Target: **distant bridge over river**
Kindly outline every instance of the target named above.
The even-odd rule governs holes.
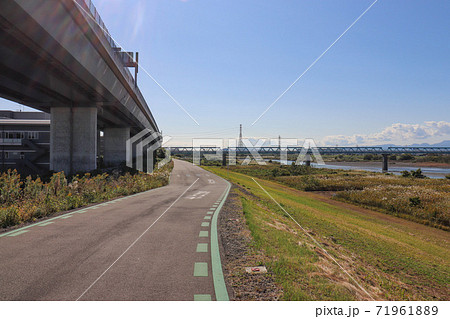
[[[222,154],[223,165],[226,165],[227,159],[231,155],[241,156],[258,154],[262,157],[266,156],[303,154],[307,157],[306,165],[310,165],[310,157],[318,153],[321,155],[351,155],[366,154],[383,155],[383,172],[388,172],[389,155],[405,154],[418,155],[428,155],[432,154],[439,155],[445,155],[450,154],[450,147],[390,147],[386,148],[378,147],[319,147],[305,148],[300,146],[278,147],[280,146],[260,147],[238,147],[232,148],[206,147],[166,147],[170,151],[171,155],[179,155],[186,156],[190,154],[199,156],[202,154]]]

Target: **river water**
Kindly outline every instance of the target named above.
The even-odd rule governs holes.
[[[389,172],[400,176],[402,171],[414,171],[420,168],[422,170],[422,174],[428,177],[433,178],[445,178],[445,176],[450,174],[450,168],[440,168],[428,167],[420,166],[420,163],[415,164],[415,166],[409,166],[406,164],[396,164],[392,165],[390,162],[389,168]],[[333,163],[335,162],[322,165],[315,163],[311,163],[311,166],[319,168],[339,169],[348,170],[359,170],[375,172],[382,172],[382,163],[370,162],[357,162],[353,163],[351,162]],[[287,164],[289,165],[294,161],[287,161]],[[272,160],[278,162],[278,160]]]

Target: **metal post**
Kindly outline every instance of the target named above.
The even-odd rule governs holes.
[[[139,52],[136,52],[135,69],[135,87],[137,88],[138,73],[139,59]]]

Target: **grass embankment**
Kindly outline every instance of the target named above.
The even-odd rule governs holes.
[[[61,173],[55,173],[46,184],[40,178],[34,179],[28,177],[24,180],[14,171],[9,171],[0,175],[0,227],[4,228],[27,222],[31,222],[54,213],[64,211],[129,195],[160,187],[168,184],[170,173],[173,167],[173,161],[171,163],[156,171],[151,175],[140,173],[133,174],[127,173],[121,176],[112,176],[105,173],[94,176],[87,174],[83,176],[76,175],[69,180]]]
[[[450,280],[449,265],[449,233],[444,231],[387,215],[331,200],[316,194],[307,193],[285,186],[273,181],[256,179],[293,217],[313,237],[376,299],[391,300],[448,300],[450,296],[449,286]],[[268,268],[274,273],[276,280],[283,288],[283,300],[362,300],[370,298],[289,218],[249,176],[221,168],[208,167],[209,170],[241,186],[238,191],[242,201],[245,218],[252,235],[256,248],[263,250],[267,256]]]
[[[252,165],[230,167],[230,170],[252,176],[276,181],[299,190],[329,192],[337,199],[380,211],[395,216],[411,220],[446,230],[450,230],[450,179],[440,179],[416,178],[421,174],[416,172],[408,177],[397,176],[371,172],[334,170],[330,169],[323,169],[301,166],[282,166],[273,164],[264,166]]]

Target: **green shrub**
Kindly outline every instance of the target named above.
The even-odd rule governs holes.
[[[421,202],[420,198],[418,197],[411,197],[409,198],[410,206],[414,207],[419,206],[420,206]]]
[[[411,173],[410,172],[405,170],[406,171],[402,171],[401,173],[403,178],[404,177],[411,177]]]
[[[271,170],[272,174],[273,177],[284,176],[289,176],[290,174],[290,173],[287,169],[281,168],[275,168]]]
[[[403,161],[408,160],[412,160],[415,158],[410,154],[402,154],[399,159]]]
[[[412,171],[411,174],[413,177],[418,178],[425,178],[425,177],[422,173],[421,169],[420,168],[415,171]]]
[[[172,162],[151,174],[138,173],[134,174],[127,173],[121,176],[111,176],[105,173],[93,176],[86,174],[82,176],[76,175],[69,182],[63,173],[56,173],[52,175],[48,183],[44,183],[40,178],[34,180],[29,176],[22,182],[19,174],[15,171],[9,171],[0,175],[0,227],[8,227],[50,215],[56,212],[68,210],[94,203],[110,200],[117,197],[128,195],[167,185],[173,164]]]

